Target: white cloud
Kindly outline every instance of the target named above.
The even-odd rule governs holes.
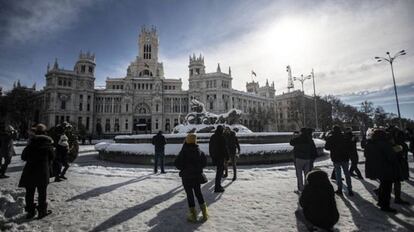
[[[39,1],[23,0],[21,1],[10,1],[10,11],[6,13],[4,19],[5,23],[2,25],[3,37],[4,35],[3,42],[7,45],[12,45],[16,43],[20,43],[47,38],[53,36],[60,31],[68,27],[78,19],[79,14],[83,8],[87,7],[92,2],[88,0],[62,0],[58,1],[52,0],[41,0]]]
[[[279,1],[254,15],[250,15],[255,21],[243,35],[237,38],[232,37],[218,43],[210,44],[206,43],[202,48],[208,71],[215,71],[217,63],[221,63],[222,71],[227,70],[227,66],[231,66],[234,79],[233,87],[244,90],[246,81],[250,81],[250,71],[255,70],[261,83],[265,83],[266,77],[271,81],[275,81],[278,92],[285,91],[287,80],[286,65],[292,65],[293,75],[308,74],[313,67],[316,73],[317,91],[321,94],[337,94],[388,87],[393,84],[388,64],[376,64],[373,57],[383,54],[389,49],[392,53],[406,48],[408,55],[404,57],[400,57],[395,65],[397,84],[404,84],[413,81],[414,66],[410,65],[414,62],[414,33],[412,29],[414,2],[406,1],[369,1],[360,3],[355,1],[349,4],[334,2],[323,2],[314,8],[291,7],[285,12],[278,14],[272,14],[272,10],[283,7]],[[186,53],[177,57],[165,60],[167,76],[188,77]],[[242,24],[247,20],[240,11],[241,18],[223,18],[223,27],[233,24]],[[210,33],[214,36],[222,33],[222,29],[197,25],[199,30],[204,30],[203,35]],[[305,84],[305,91],[310,92],[312,88],[311,81]],[[200,47],[192,48],[196,54]],[[188,45],[194,44],[190,39]],[[299,83],[294,84],[299,88]]]

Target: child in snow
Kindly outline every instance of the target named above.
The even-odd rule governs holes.
[[[193,222],[197,222],[197,213],[195,207],[195,203],[194,194],[196,196],[201,209],[204,221],[208,220],[208,215],[207,206],[204,200],[201,190],[201,183],[205,182],[203,174],[203,168],[206,166],[207,162],[205,155],[199,148],[197,142],[197,138],[195,134],[189,133],[186,138],[185,142],[180,152],[175,161],[175,165],[180,171],[179,175],[182,179],[183,186],[185,190],[189,207],[188,221]]]
[[[333,226],[337,223],[339,219],[339,215],[336,204],[335,197],[334,189],[329,180],[327,173],[321,170],[315,169],[307,174],[307,182],[302,193],[300,197],[300,204],[303,209],[303,212],[306,219],[315,226],[319,227],[326,230],[331,230]]]

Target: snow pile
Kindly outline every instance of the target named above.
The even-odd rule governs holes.
[[[130,154],[143,155],[154,155],[154,146],[148,143],[136,144],[112,143],[103,143],[105,142],[95,145],[95,150],[103,152],[110,152]],[[239,155],[251,155],[269,153],[277,153],[288,152],[294,149],[289,143],[273,143],[271,144],[240,144],[241,150]],[[180,151],[182,147],[182,144],[167,144],[165,148],[165,155],[177,155]],[[198,145],[204,153],[208,155],[209,153],[209,144],[202,143]],[[318,149],[324,147],[325,141],[318,139],[314,139],[315,144]]]

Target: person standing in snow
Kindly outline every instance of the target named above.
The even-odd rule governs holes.
[[[336,125],[333,128],[332,135],[326,138],[325,149],[330,151],[330,156],[334,166],[336,181],[338,188],[336,192],[338,195],[342,195],[342,180],[341,169],[343,170],[345,177],[347,185],[348,191],[348,196],[353,196],[352,186],[351,179],[349,172],[349,154],[346,149],[346,145],[344,136],[340,127]]]
[[[164,162],[165,150],[166,140],[164,136],[162,135],[162,131],[159,131],[152,139],[152,144],[153,144],[155,148],[154,167],[154,173],[157,173],[158,171],[158,163],[160,164],[161,172],[163,175],[165,173],[164,166]]]
[[[306,177],[307,181],[304,187],[304,189],[300,197],[299,202],[303,210],[303,213],[307,221],[308,221],[313,225],[321,228],[325,230],[330,231],[334,225],[338,222],[339,218],[339,213],[336,205],[334,189],[329,180],[327,173],[321,170],[315,169],[308,173]]]
[[[410,203],[402,199],[401,196],[401,182],[409,180],[409,176],[408,155],[408,147],[405,141],[405,136],[403,132],[397,128],[395,128],[390,131],[391,133],[391,141],[393,144],[393,149],[396,155],[398,167],[398,171],[397,173],[398,177],[396,181],[394,181],[394,203],[398,204],[407,205]]]
[[[0,178],[6,178],[10,177],[6,175],[5,174],[13,156],[15,155],[15,152],[13,143],[13,139],[15,134],[14,128],[10,126],[8,126],[6,130],[6,128],[5,124],[1,123],[0,126]],[[4,164],[3,162],[4,159]]]
[[[215,191],[216,193],[220,192],[224,192],[224,188],[221,185],[221,181],[223,174],[224,168],[224,164],[225,160],[227,160],[229,156],[227,147],[225,139],[223,135],[223,126],[219,125],[218,125],[214,134],[210,137],[209,146],[209,153],[213,163],[216,167],[215,187]]]
[[[309,171],[313,168],[313,164],[314,160],[317,156],[316,146],[312,138],[312,129],[308,128],[301,128],[299,136],[295,137],[290,140],[290,145],[294,147],[293,151],[294,155],[294,162],[296,171],[297,183],[298,191],[299,193],[303,191],[304,183],[304,179]]]
[[[201,209],[204,221],[206,221],[209,217],[206,203],[205,202],[201,190],[201,183],[205,182],[203,172],[203,168],[207,165],[207,160],[205,155],[199,148],[196,135],[192,133],[189,133],[186,138],[182,148],[174,163],[176,168],[180,170],[179,175],[182,179],[183,186],[186,192],[189,209],[189,211],[187,219],[191,222],[197,222],[197,213],[195,207],[195,203],[194,194],[196,197],[198,202]]]
[[[42,124],[37,124],[33,129],[35,134],[32,138],[29,144],[23,151],[21,157],[26,163],[23,169],[20,181],[18,186],[26,188],[25,201],[26,205],[25,209],[27,213],[26,219],[34,218],[35,214],[36,205],[34,202],[34,197],[36,189],[38,193],[38,204],[37,208],[38,212],[38,218],[40,219],[51,213],[51,211],[47,209],[47,188],[49,181],[52,162],[55,156],[52,138],[46,135],[46,126]]]
[[[232,181],[235,181],[237,178],[237,169],[236,165],[237,153],[240,153],[240,145],[237,137],[235,131],[232,131],[229,127],[227,134],[225,135],[226,143],[230,160],[231,164],[232,162],[233,172],[233,177]],[[224,173],[224,177],[227,177],[228,173],[228,162],[226,162]]]
[[[362,175],[359,169],[358,168],[359,156],[358,158],[357,144],[358,140],[357,137],[352,134],[352,128],[346,128],[344,135],[345,143],[346,143],[345,147],[347,148],[347,153],[348,151],[351,161],[351,166],[349,170],[350,175],[352,176],[356,176],[360,179],[363,179]]]

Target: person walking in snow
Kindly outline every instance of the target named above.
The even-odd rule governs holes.
[[[6,128],[5,124],[1,123],[0,126],[0,178],[6,178],[10,177],[5,174],[13,156],[15,155],[15,152],[13,143],[13,139],[16,132],[15,131],[13,127],[9,126]]]
[[[25,201],[26,205],[25,209],[27,213],[26,219],[34,218],[35,214],[36,205],[34,202],[34,197],[36,189],[38,193],[38,204],[37,208],[38,212],[38,218],[40,219],[51,213],[51,211],[47,209],[47,187],[49,182],[51,167],[53,160],[55,156],[52,138],[46,135],[46,126],[42,124],[37,124],[33,129],[35,134],[32,138],[28,146],[22,151],[21,159],[26,162],[22,172],[21,178],[18,186],[26,188]]]
[[[209,217],[206,203],[205,202],[201,190],[201,184],[206,182],[206,179],[204,178],[203,169],[207,164],[207,160],[205,155],[199,148],[196,135],[192,133],[189,133],[186,138],[182,148],[174,163],[176,168],[180,170],[179,175],[182,179],[183,186],[187,196],[189,211],[187,219],[191,222],[197,222],[197,213],[195,207],[195,203],[194,194],[196,197],[198,202],[201,209],[204,221],[206,221]]]
[[[338,188],[336,192],[338,195],[342,195],[342,180],[341,169],[343,170],[345,177],[347,185],[348,191],[348,196],[353,196],[352,186],[351,179],[349,172],[349,154],[346,149],[346,145],[344,136],[340,127],[336,125],[333,128],[332,135],[326,139],[325,149],[330,151],[330,156],[334,166],[336,181]]]
[[[358,168],[359,156],[358,158],[357,144],[358,140],[356,136],[354,136],[352,132],[352,128],[346,128],[344,135],[345,143],[345,147],[346,147],[350,157],[351,162],[351,166],[349,170],[350,175],[352,176],[356,176],[360,179],[363,179],[362,175],[359,169]]]
[[[225,160],[227,160],[229,156],[227,147],[225,139],[223,135],[223,126],[219,125],[218,125],[214,134],[210,137],[209,146],[209,153],[213,163],[216,167],[215,188],[215,192],[224,192],[224,188],[221,185],[221,181],[223,174],[224,168],[224,164]]]
[[[308,221],[313,225],[321,228],[328,231],[332,230],[332,227],[338,222],[339,218],[339,213],[336,204],[334,189],[328,178],[327,173],[323,171],[318,169],[314,169],[308,173],[306,177],[307,181],[304,187],[304,189],[300,197],[299,202],[303,210],[303,213],[307,221]]]
[[[158,171],[158,162],[160,165],[161,173],[163,174],[165,173],[164,166],[164,162],[165,150],[166,140],[164,136],[162,135],[162,131],[159,131],[152,139],[152,144],[153,144],[155,148],[154,167],[154,173],[157,173]]]
[[[226,134],[225,133],[226,144],[228,151],[229,157],[232,164],[233,170],[233,177],[232,181],[235,181],[237,178],[237,169],[236,165],[237,153],[240,153],[240,145],[237,137],[235,131],[232,131],[229,127],[228,130]],[[225,179],[228,175],[228,161],[227,161],[225,166],[224,175]]]
[[[66,180],[65,174],[70,166],[68,160],[69,147],[68,138],[65,134],[62,134],[59,139],[58,143],[56,146],[56,157],[55,162],[58,163],[58,168],[55,175],[55,181],[58,182],[62,180]],[[63,171],[62,169],[63,166]]]
[[[294,161],[296,172],[298,192],[299,193],[303,191],[304,183],[304,179],[309,171],[313,168],[313,164],[314,160],[317,156],[316,146],[312,138],[312,129],[308,128],[301,128],[299,136],[295,137],[290,140],[290,145],[294,147],[293,151],[294,157]]]

